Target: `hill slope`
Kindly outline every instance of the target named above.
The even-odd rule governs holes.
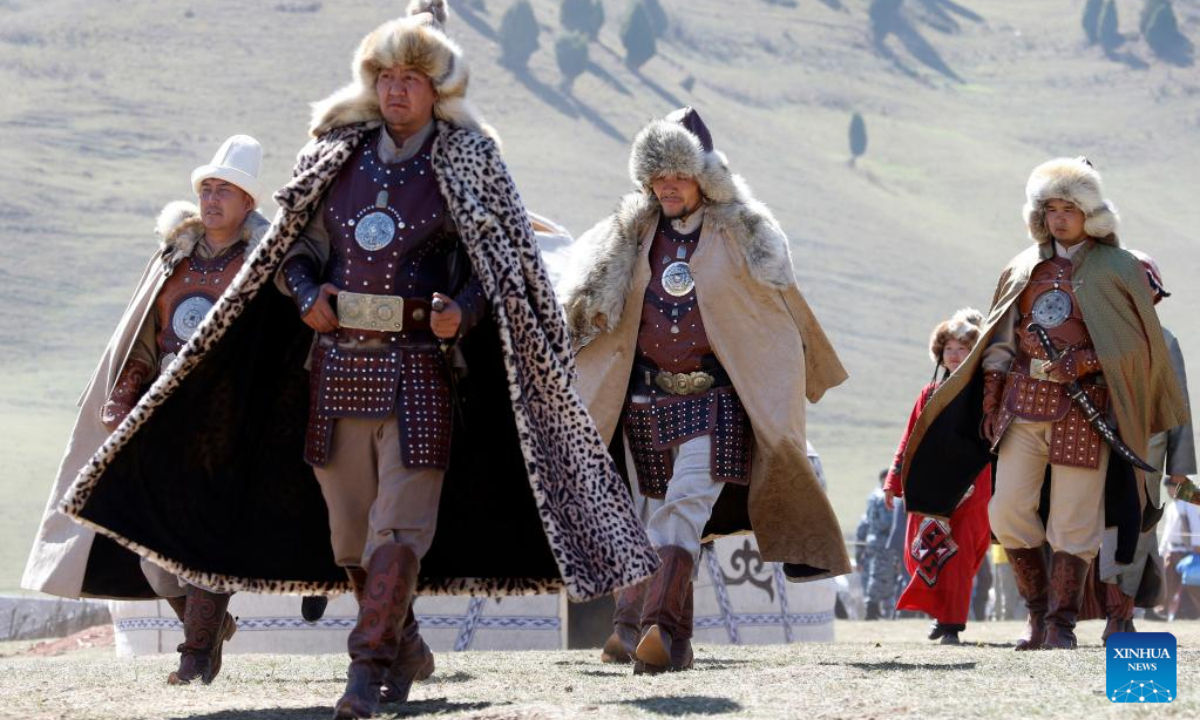
[[[505,154],[528,205],[581,234],[631,188],[625,169],[629,140],[647,120],[687,103],[701,110],[719,146],[789,230],[800,281],[853,375],[810,413],[810,432],[829,469],[833,498],[844,527],[853,528],[876,470],[887,465],[915,394],[931,373],[924,345],[930,328],[960,305],[987,306],[999,267],[1027,244],[1019,213],[1027,172],[1049,156],[1087,154],[1106,175],[1108,192],[1122,210],[1125,242],[1158,256],[1175,297],[1161,311],[1192,357],[1200,348],[1191,280],[1200,269],[1192,231],[1199,225],[1200,72],[1156,59],[1135,35],[1112,57],[1085,42],[1079,21],[1083,2],[1056,3],[1053,13],[1037,0],[905,0],[900,27],[881,41],[873,38],[865,0],[800,0],[795,8],[764,0],[662,0],[671,21],[656,56],[636,74],[624,66],[618,33],[626,2],[607,2],[608,22],[591,50],[592,67],[565,92],[553,57],[559,2],[534,0],[543,45],[524,74],[500,67],[497,29],[508,0],[458,3],[449,28],[473,61],[472,97],[504,139]],[[251,133],[265,144],[268,184],[281,185],[305,136],[309,104],[347,82],[351,52],[365,31],[401,10],[398,2],[209,2],[192,7],[139,0],[0,0],[0,141],[5,159],[0,176],[0,434],[9,444],[0,481],[0,590],[14,586],[73,416],[73,405],[153,246],[152,219],[163,203],[189,195],[188,175],[229,133]],[[856,109],[866,118],[870,147],[852,168],[846,128]],[[1180,28],[1200,40],[1200,6],[1177,0]],[[1128,32],[1142,3],[1118,1]]]

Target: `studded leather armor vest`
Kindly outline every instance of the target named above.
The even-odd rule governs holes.
[[[160,357],[178,353],[198,327],[225,289],[229,286],[244,262],[246,241],[238,241],[213,258],[202,258],[195,252],[174,267],[155,300],[155,309],[159,329],[157,340]]]
[[[698,246],[700,227],[686,236],[676,232],[664,217],[660,222],[649,252],[651,280],[646,290],[638,336],[637,354],[640,359],[668,372],[692,372],[700,369],[703,359],[712,353],[696,298],[696,290],[690,267],[690,261]]]
[[[379,133],[369,135],[346,163],[325,198],[324,223],[330,239],[330,257],[325,270],[325,280],[352,292],[429,300],[434,292],[451,292],[450,254],[456,251],[458,239],[448,228],[447,209],[432,168],[431,153],[436,134],[432,134],[412,159],[394,163],[383,163],[378,154]],[[311,404],[305,458],[316,467],[328,462],[335,422],[339,418],[384,418],[394,413],[400,416],[402,462],[408,467],[447,468],[453,417],[448,365],[427,325],[420,329],[391,333],[359,329],[340,329],[335,336],[323,336],[314,348],[311,366]],[[344,344],[349,341],[379,341],[369,347]]]
[[[1050,458],[1051,464],[1096,469],[1099,465],[1102,440],[1067,394],[1063,385],[1048,379],[1040,371],[1041,364],[1049,358],[1036,335],[1026,330],[1033,322],[1045,328],[1056,350],[1062,355],[1092,348],[1091,338],[1084,322],[1076,295],[1072,261],[1061,256],[1044,260],[1034,268],[1026,288],[1017,300],[1019,318],[1015,332],[1018,348],[1005,383],[1005,394],[1000,420],[1001,435],[1016,417],[1027,421],[1052,423]],[[1107,406],[1107,391],[1097,373],[1081,379],[1081,383],[1098,409],[1103,413]]]
[[[449,292],[449,256],[457,246],[457,239],[447,228],[447,209],[431,165],[431,148],[437,133],[429,138],[414,157],[398,163],[383,163],[377,153],[379,134],[369,135],[347,163],[326,197],[324,223],[330,238],[330,257],[326,267],[326,280],[343,289],[361,293],[429,299],[434,292]],[[359,339],[380,338],[393,342],[414,339],[434,342],[430,332],[388,334],[363,330],[341,332]]]

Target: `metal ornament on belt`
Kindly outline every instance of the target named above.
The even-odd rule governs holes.
[[[677,261],[672,263],[662,272],[662,286],[667,293],[674,297],[683,297],[694,290],[695,284],[688,262]]]
[[[193,296],[180,303],[176,308],[172,317],[172,330],[179,339],[186,340],[192,336],[214,304],[209,298],[201,296]]]
[[[396,223],[389,214],[379,211],[375,211],[362,218],[355,227],[355,241],[366,251],[378,251],[391,243],[395,235]]]
[[[1031,314],[1033,321],[1045,328],[1054,328],[1062,324],[1070,317],[1073,307],[1071,295],[1061,289],[1055,289],[1046,292],[1037,297],[1031,309]]]
[[[337,312],[340,326],[350,329],[359,329],[383,332],[402,332],[404,325],[404,301],[402,297],[374,295],[342,291],[337,297]]]

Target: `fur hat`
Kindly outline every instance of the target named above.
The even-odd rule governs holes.
[[[1145,270],[1153,295],[1155,304],[1172,294],[1165,289],[1160,268],[1158,264],[1154,258],[1143,251],[1132,249],[1129,252],[1137,258]]]
[[[941,365],[942,355],[946,345],[951,339],[956,340],[972,349],[978,340],[984,323],[984,317],[980,311],[974,308],[967,307],[959,310],[949,319],[936,326],[930,338],[930,352],[931,358],[935,363]]]
[[[1119,245],[1116,233],[1119,218],[1113,204],[1104,198],[1100,176],[1087,158],[1082,156],[1075,158],[1057,158],[1044,163],[1034,169],[1027,183],[1026,190],[1027,200],[1023,210],[1030,237],[1039,244],[1049,244],[1054,240],[1045,222],[1045,204],[1052,199],[1069,201],[1078,207],[1086,216],[1084,229],[1088,236],[1111,245]]]
[[[466,99],[469,70],[461,48],[444,33],[444,27],[448,17],[447,0],[411,0],[405,17],[384,23],[363,38],[356,51],[352,63],[353,81],[325,99],[314,104],[310,133],[316,137],[336,128],[360,122],[378,122],[382,121],[375,84],[379,72],[387,67],[404,66],[416,69],[429,77],[438,96],[434,108],[434,116],[455,125],[485,133],[495,138],[494,132],[486,126]]]
[[[720,203],[732,202],[737,196],[735,180],[728,168],[724,154],[714,148],[711,135],[696,110],[686,107],[672,113],[663,119],[653,121],[640,132],[634,141],[629,162],[630,176],[635,185],[645,193],[652,194],[650,187],[653,179],[666,175],[676,175],[696,180],[704,197],[710,201]]]

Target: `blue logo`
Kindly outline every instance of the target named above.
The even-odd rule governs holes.
[[[1115,633],[1108,638],[1106,650],[1107,695],[1111,702],[1140,704],[1173,702],[1177,696],[1177,640],[1172,634],[1163,632],[1145,633]]]

